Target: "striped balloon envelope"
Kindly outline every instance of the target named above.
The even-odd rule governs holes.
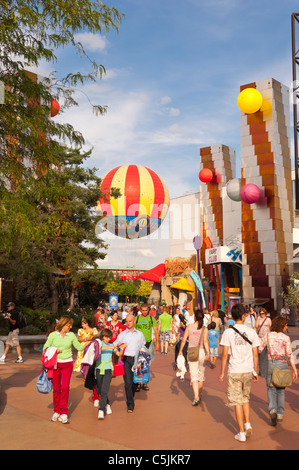
[[[97,213],[103,216],[101,223],[109,231],[118,236],[125,238],[140,238],[150,234],[159,228],[167,213],[169,206],[169,195],[168,190],[163,180],[152,170],[143,166],[135,165],[125,165],[114,168],[105,175],[102,181],[100,188],[103,194],[96,209]],[[121,196],[117,198],[111,197],[109,194],[111,188],[118,188],[120,192]]]

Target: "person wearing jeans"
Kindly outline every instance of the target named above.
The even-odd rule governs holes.
[[[278,422],[282,422],[284,414],[285,392],[285,388],[278,388],[271,386],[272,374],[275,364],[280,369],[288,369],[288,363],[290,363],[292,369],[293,381],[297,380],[297,371],[292,350],[290,337],[285,334],[287,330],[287,319],[280,316],[278,316],[273,319],[270,332],[263,337],[259,349],[260,354],[266,346],[268,350],[268,367],[266,377],[268,404],[269,414],[270,412],[271,425],[276,426]]]
[[[136,384],[133,383],[133,375],[132,369],[135,359],[140,350],[145,347],[146,343],[143,333],[135,328],[135,318],[133,314],[127,315],[125,323],[127,328],[121,333],[119,335],[114,343],[116,345],[124,345],[125,349],[123,360],[124,364],[124,380],[126,396],[127,409],[128,413],[133,413],[135,405],[134,398],[136,388]]]
[[[288,368],[288,363],[284,361],[277,361],[273,361],[275,362],[269,361],[268,366],[268,370],[266,379],[267,391],[268,403],[268,407],[272,423],[274,426],[276,421],[281,422],[283,419],[284,412],[285,410],[284,406],[285,402],[285,388],[278,388],[271,386],[272,376],[274,365],[278,368],[282,370]]]
[[[112,414],[112,411],[109,400],[108,395],[112,378],[112,373],[114,368],[112,356],[114,353],[120,357],[123,353],[124,344],[119,350],[116,350],[117,346],[109,342],[112,340],[113,334],[110,329],[105,328],[100,332],[101,348],[101,353],[100,357],[96,362],[96,387],[100,398],[98,415],[98,419],[104,419],[104,414]]]
[[[59,421],[64,424],[68,423],[68,402],[71,376],[73,368],[72,345],[79,351],[83,350],[83,346],[79,342],[76,336],[73,332],[69,332],[73,324],[73,319],[69,316],[62,316],[56,326],[55,331],[50,334],[43,348],[43,352],[50,346],[57,348],[57,367],[53,369],[53,403],[54,413],[50,421]]]

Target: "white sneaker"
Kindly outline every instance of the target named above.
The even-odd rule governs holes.
[[[17,363],[24,363],[24,361],[22,357],[18,357],[18,359],[14,362]]]
[[[99,407],[99,402],[100,404],[99,400],[94,400],[94,407],[98,407],[97,408]]]
[[[235,434],[235,439],[241,442],[246,442],[246,433],[244,432],[239,432],[236,436]]]
[[[107,415],[111,415],[112,414],[112,410],[110,405],[108,403],[106,406],[106,413]]]
[[[55,412],[52,417],[51,420],[52,422],[56,422],[60,416],[60,414]]]
[[[98,413],[98,419],[104,419],[104,411],[103,410],[99,410]]]
[[[6,357],[4,356],[3,355],[0,359],[0,363],[3,363],[1,364],[5,363],[5,361]]]
[[[246,437],[250,437],[251,436],[253,432],[252,427],[250,423],[245,423],[245,427],[244,425]]]
[[[65,414],[63,414],[59,416],[58,421],[59,421],[63,424],[65,424],[69,423],[68,416]]]

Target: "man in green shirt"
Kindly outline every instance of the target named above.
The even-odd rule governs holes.
[[[157,322],[155,318],[149,315],[149,310],[148,305],[144,303],[141,305],[140,310],[141,314],[137,316],[135,324],[135,328],[143,333],[146,341],[146,347],[149,348],[152,343],[152,329],[154,329],[156,340],[156,350],[159,350],[159,335]]]
[[[156,350],[159,350],[159,335],[157,322],[155,318],[149,315],[149,310],[148,305],[144,303],[141,305],[140,310],[141,313],[136,317],[135,328],[143,333],[146,342],[146,346],[149,350],[151,354],[151,363],[154,359],[154,350],[153,346],[152,337],[153,329],[155,334],[156,342]],[[149,390],[148,386],[146,384],[142,384],[142,389]],[[138,391],[141,389],[139,388],[136,390]]]
[[[170,340],[170,336],[172,332],[173,334],[173,320],[172,316],[168,313],[168,309],[167,307],[163,307],[163,312],[159,317],[159,322],[158,320],[160,334],[161,354],[163,355],[167,355],[168,353],[168,347]]]

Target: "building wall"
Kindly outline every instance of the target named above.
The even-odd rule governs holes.
[[[292,184],[291,177],[289,89],[273,78],[242,86],[241,90],[248,87],[254,87],[261,92],[264,100],[260,111],[248,115],[241,112],[241,185],[252,183],[260,187],[262,192],[260,200],[255,204],[242,203],[243,278],[243,296],[246,303],[258,298],[271,298],[273,310],[280,308],[282,301],[279,294],[287,283],[289,272],[289,266],[285,263],[292,258],[293,248]]]
[[[189,194],[181,197],[171,199],[169,211],[170,231],[170,257],[178,257],[187,258],[196,253],[193,244],[193,238],[200,234],[200,194],[198,193]]]
[[[203,277],[210,277],[210,266],[205,265],[205,250],[207,246],[204,239],[209,238],[213,247],[221,246],[224,242],[225,224],[223,208],[223,189],[228,181],[235,177],[236,169],[236,157],[235,150],[223,145],[216,145],[210,147],[200,148],[200,169],[208,168],[212,171],[214,176],[211,182],[207,183],[201,183],[200,190],[201,226],[201,235],[203,242],[201,253],[202,273]]]

